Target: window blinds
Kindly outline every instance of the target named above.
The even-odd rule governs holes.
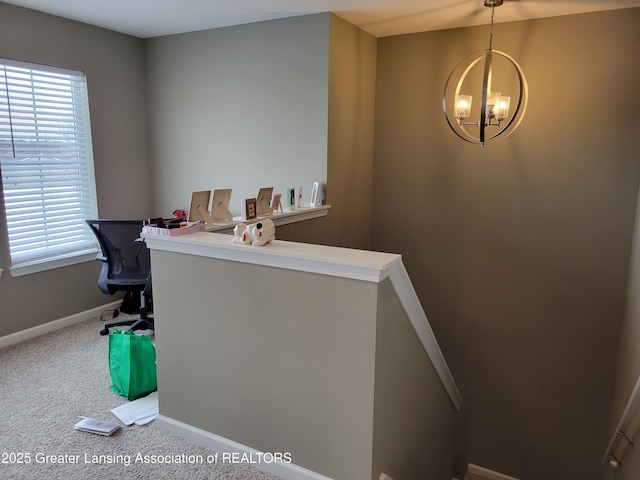
[[[85,253],[96,250],[95,240],[84,222],[84,218],[96,218],[97,210],[86,80],[84,73],[43,66],[37,66],[0,59],[0,168],[12,266],[42,262]]]

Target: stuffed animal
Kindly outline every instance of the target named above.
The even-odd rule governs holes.
[[[232,241],[239,244],[262,246],[274,240],[275,238],[275,226],[272,220],[266,219],[259,222],[248,225],[244,222],[237,224],[234,228],[234,237]]]

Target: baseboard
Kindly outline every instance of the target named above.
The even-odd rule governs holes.
[[[260,458],[259,451],[220,436],[162,415],[159,415],[154,422],[155,426],[162,430],[179,436],[196,444],[210,449],[221,454],[226,452],[231,453],[246,454],[252,457]],[[261,470],[281,477],[287,480],[332,480],[330,478],[291,463],[277,462],[256,462],[252,464]]]
[[[97,307],[56,320],[7,335],[0,338],[0,348],[6,347],[32,338],[52,332],[65,327],[70,326],[100,315],[103,311],[116,308],[122,301],[116,301],[108,304]]]
[[[490,480],[518,480],[517,478],[509,476],[496,472],[490,470],[473,464],[468,464],[468,473],[479,475],[486,478]]]

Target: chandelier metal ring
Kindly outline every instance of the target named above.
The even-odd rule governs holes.
[[[474,52],[458,62],[447,78],[442,99],[443,112],[446,120],[450,127],[458,137],[470,143],[483,145],[489,143],[494,143],[509,136],[518,127],[524,116],[528,102],[528,85],[523,70],[514,58],[502,51],[489,49]],[[514,69],[518,80],[518,96],[513,113],[499,128],[494,134],[487,135],[487,125],[481,120],[486,118],[487,108],[487,98],[490,94],[491,65],[493,61],[493,55],[497,55],[507,60]],[[453,120],[454,116],[447,112],[455,112],[455,108],[447,108],[447,98],[458,98],[464,82],[471,69],[483,59],[485,60],[483,82],[481,111],[478,121],[473,123],[479,130],[478,136],[471,135],[459,121]],[[456,84],[454,95],[449,94],[455,74],[461,69],[463,65],[467,65]]]
[[[487,143],[493,143],[508,136],[519,126],[526,111],[528,100],[528,85],[523,71],[519,64],[510,56],[503,52],[492,49],[493,37],[494,15],[495,7],[502,5],[504,0],[484,0],[484,6],[491,8],[489,40],[489,49],[475,52],[458,62],[448,77],[445,86],[442,99],[443,111],[447,122],[456,135],[465,141],[483,146]],[[515,107],[510,115],[511,97],[496,91],[492,88],[494,57],[503,57],[515,71],[518,85],[518,96]],[[477,121],[465,121],[471,116],[472,95],[460,93],[469,72],[484,58],[480,112]],[[451,83],[464,66],[464,70],[456,84],[454,95],[449,91]],[[472,135],[466,127],[478,128],[478,136]],[[453,98],[453,108],[447,107]],[[488,134],[489,129],[495,129],[494,134]],[[499,74],[504,77],[504,69]]]

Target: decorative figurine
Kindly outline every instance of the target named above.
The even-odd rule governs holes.
[[[258,246],[263,246],[275,239],[275,226],[272,220],[266,219],[259,222],[248,225],[243,222],[237,224],[234,228],[234,234],[233,243],[242,244],[246,245],[250,244]]]

